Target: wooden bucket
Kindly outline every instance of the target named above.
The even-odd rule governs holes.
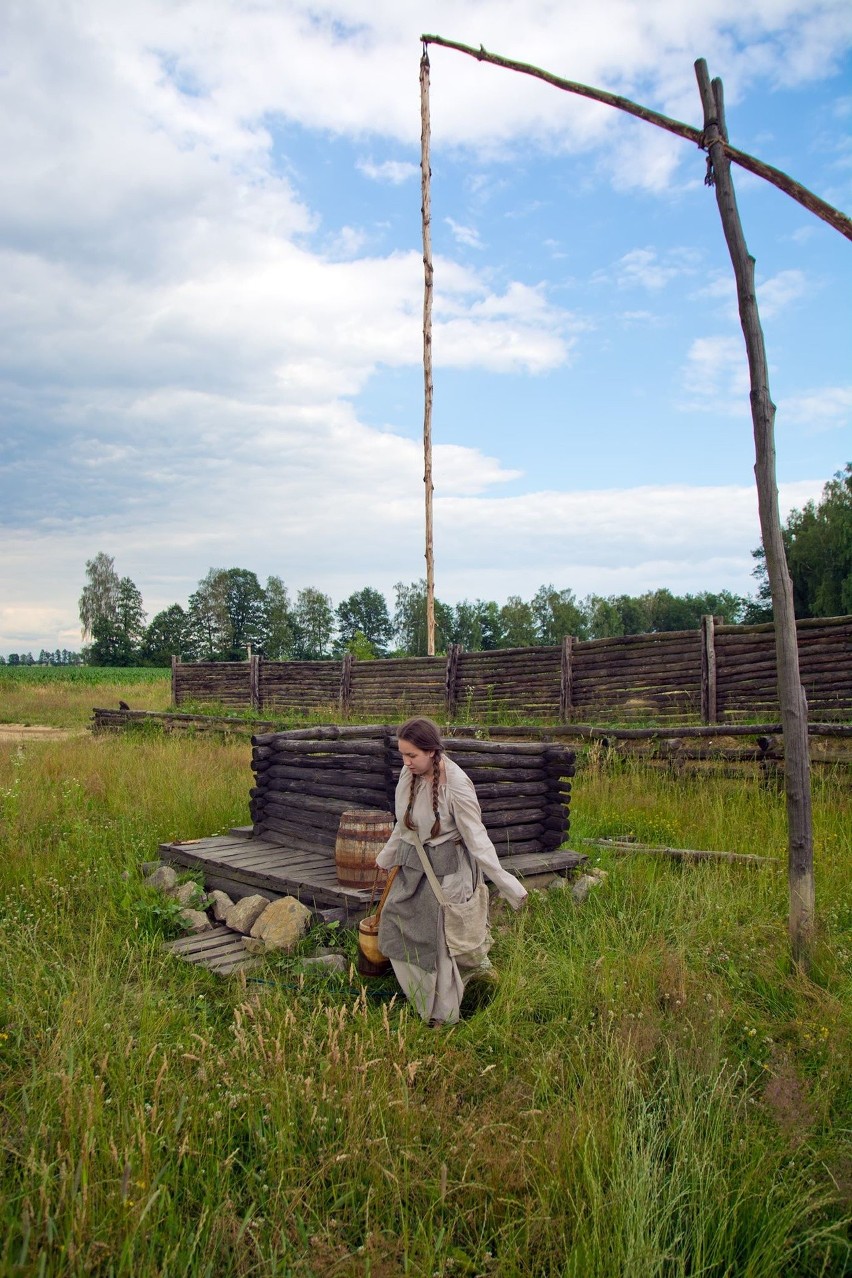
[[[387,879],[387,871],[379,870],[376,878],[376,858],[393,831],[395,821],[389,812],[365,809],[352,809],[344,812],[341,817],[335,848],[335,860],[338,883],[343,887],[372,889],[376,881],[381,888]]]

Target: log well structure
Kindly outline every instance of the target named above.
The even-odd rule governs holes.
[[[332,726],[257,735],[253,738],[252,766],[256,782],[250,792],[250,811],[254,837],[306,853],[333,854],[341,813],[356,806],[393,812],[395,789],[401,767],[394,729],[384,725],[351,727]],[[538,742],[496,742],[467,738],[447,740],[447,752],[463,769],[475,784],[485,825],[499,855],[503,858],[552,852],[567,840],[570,826],[569,808],[575,765],[575,751],[563,745]]]
[[[773,625],[742,626],[722,625],[707,617],[700,630],[648,634],[584,641],[566,638],[561,646],[464,652],[455,644],[445,657],[356,661],[349,654],[340,661],[268,661],[255,656],[245,663],[172,662],[172,694],[174,705],[214,703],[270,715],[330,710],[329,717],[379,717],[398,721],[411,713],[430,713],[439,718],[481,722],[507,714],[522,720],[543,719],[567,723],[606,718],[734,723],[748,717],[776,718],[778,714],[776,662]],[[852,714],[852,617],[799,620],[797,627],[800,670],[811,720],[848,719]]]

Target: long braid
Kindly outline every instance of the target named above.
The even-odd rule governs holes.
[[[409,829],[415,829],[415,824],[412,817],[412,812],[418,777],[412,772],[410,790],[408,802],[404,818],[404,824]]]
[[[441,752],[437,751],[433,759],[432,780],[432,805],[435,818],[429,836],[433,839],[441,831],[441,827],[438,804],[438,798],[440,778],[440,764]],[[415,824],[412,813],[419,777],[412,773],[408,803],[404,817],[404,825],[409,829],[415,829]]]
[[[440,776],[440,771],[441,751],[436,751],[433,757],[432,786],[432,804],[435,819],[430,832],[430,837],[435,838],[441,829],[440,819],[438,807],[438,796]]]
[[[441,830],[438,799],[439,791],[441,760],[443,747],[439,726],[431,720],[422,716],[410,719],[398,729],[397,738],[399,743],[410,742],[416,749],[430,752],[432,756],[432,804],[434,820],[429,836],[434,838]],[[416,829],[412,814],[419,777],[412,773],[408,802],[403,821],[407,829]]]

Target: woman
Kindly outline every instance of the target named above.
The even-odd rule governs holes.
[[[444,755],[440,732],[434,721],[418,716],[407,721],[398,731],[398,745],[403,765],[396,791],[396,828],[376,860],[381,868],[399,867],[382,910],[378,938],[380,949],[391,961],[398,981],[421,1017],[432,1025],[456,1023],[466,980],[474,970],[491,967],[487,957],[490,937],[475,951],[458,959],[451,957],[444,934],[443,914],[414,844],[406,836],[407,831],[417,831],[446,900],[463,903],[471,898],[483,871],[515,910],[522,906],[528,894],[517,879],[502,868],[483,823],[474,785],[459,766]]]

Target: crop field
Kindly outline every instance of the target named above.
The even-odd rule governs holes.
[[[162,710],[168,708],[171,698],[170,672],[161,668],[140,668],[1,666],[0,671],[0,723],[39,724],[66,728],[81,727],[89,722],[94,705],[117,707],[119,700],[124,700],[135,709]]]
[[[470,988],[461,1024],[448,1032],[424,1027],[386,981],[364,986],[354,972],[317,976],[289,955],[229,980],[181,963],[161,948],[176,927],[173,911],[141,883],[138,867],[163,840],[212,834],[248,820],[249,742],[145,733],[100,737],[81,732],[61,740],[0,744],[0,1274],[331,1278],[482,1275],[503,1278],[646,1278],[836,1276],[849,1272],[852,1098],[852,800],[846,779],[827,769],[814,781],[818,931],[809,975],[791,968],[787,949],[784,797],[755,780],[675,777],[591,752],[577,772],[571,838],[633,836],[643,842],[764,854],[774,861],[764,868],[721,862],[682,864],[647,856],[593,856],[610,877],[579,906],[566,891],[542,892],[519,917],[494,909],[496,986]],[[59,679],[33,682],[0,674],[2,718],[15,695],[14,721],[82,727],[106,689]],[[146,708],[166,708],[169,677],[158,670],[150,678],[109,685],[109,695]],[[353,957],[353,935],[326,928],[303,943],[332,945]]]

